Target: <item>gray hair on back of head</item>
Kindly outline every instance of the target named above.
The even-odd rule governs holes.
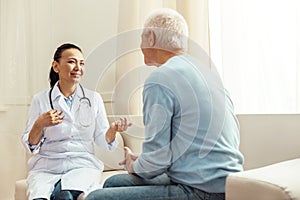
[[[156,42],[155,47],[176,52],[183,52],[187,50],[188,42],[188,27],[186,22],[183,16],[176,11],[172,9],[166,8],[162,8],[155,10],[149,14],[145,21],[144,26],[143,34],[148,35],[149,31],[153,31],[155,35]]]

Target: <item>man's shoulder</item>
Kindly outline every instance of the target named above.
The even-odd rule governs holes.
[[[175,59],[173,58],[172,58],[165,63],[160,66],[154,71],[150,74],[146,80],[146,82],[151,81],[165,81],[170,79],[171,77],[172,79],[172,73],[176,72],[176,61],[174,62],[169,61]]]
[[[144,84],[144,86],[145,88],[150,87],[164,85],[169,85],[171,81],[172,82],[172,76],[170,76],[170,74],[167,69],[164,69],[160,68],[153,72],[146,80]]]

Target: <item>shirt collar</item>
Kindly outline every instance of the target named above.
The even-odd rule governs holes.
[[[59,81],[57,81],[53,87],[51,95],[52,101],[56,101],[57,99],[61,97],[65,98],[65,97],[61,92],[58,86]],[[75,96],[81,98],[83,97],[83,94],[79,85],[80,84],[78,84],[73,94],[71,95],[73,98],[73,100]]]

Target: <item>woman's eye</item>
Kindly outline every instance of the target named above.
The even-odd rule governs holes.
[[[86,64],[84,63],[80,63],[81,66],[84,66]]]
[[[72,64],[76,63],[74,61],[69,61],[68,63]]]

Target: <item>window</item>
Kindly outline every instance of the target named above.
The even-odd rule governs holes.
[[[300,110],[300,91],[299,46],[299,39],[300,35],[298,32],[300,26],[299,17],[297,10],[300,5],[296,0],[279,1],[259,0],[228,0],[224,1],[218,0],[213,1],[209,1],[210,46],[212,59],[221,73],[225,86],[229,91],[234,102],[237,113],[298,113]]]

